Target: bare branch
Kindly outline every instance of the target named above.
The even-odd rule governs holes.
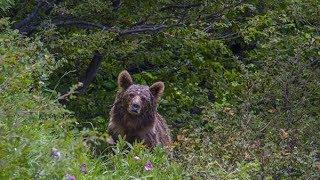
[[[85,74],[81,77],[80,81],[77,86],[75,90],[71,90],[68,92],[62,95],[58,98],[59,103],[63,104],[63,105],[67,104],[68,100],[68,96],[69,97],[74,94],[77,95],[82,94],[86,92],[89,86],[92,81],[96,76],[98,70],[101,64],[103,57],[101,53],[96,51],[91,61],[86,70]]]
[[[119,36],[122,36],[130,34],[136,34],[147,33],[158,32],[169,27],[166,25],[142,25],[122,30],[120,29],[104,25],[97,23],[93,23],[85,21],[77,20],[72,20],[68,19],[70,20],[54,20],[51,24],[60,27],[68,26],[72,27],[76,27],[84,29],[100,29],[103,31],[109,31],[114,32],[119,34]],[[50,25],[50,24],[43,24],[45,25],[33,26],[31,25],[21,29],[20,32],[27,34],[29,34],[41,28],[44,28]]]
[[[112,31],[111,27],[97,23],[93,23],[79,20],[75,20],[70,19],[66,20],[55,20],[50,24],[34,25],[30,25],[20,29],[20,32],[24,34],[30,34],[39,29],[48,27],[51,25],[53,25],[59,27],[67,26],[72,27],[76,27],[84,29],[100,29],[104,31],[110,30],[111,31]]]
[[[94,23],[78,20],[55,20],[57,21],[53,21],[52,24],[56,26],[74,26],[86,29],[94,29],[109,30],[110,28],[109,26],[101,25],[103,24]]]
[[[31,31],[29,30],[35,29],[35,26],[34,26],[30,24],[40,17],[40,11],[44,11],[45,14],[49,14],[53,8],[55,4],[56,4],[62,1],[63,0],[54,0],[51,2],[44,0],[40,0],[36,2],[38,3],[37,4],[33,10],[26,18],[15,24],[13,26],[14,29],[18,29],[20,32],[29,34]],[[23,26],[27,26],[25,27],[23,29]]]
[[[90,84],[95,77],[100,66],[103,58],[102,54],[98,52],[95,52],[95,53],[88,67],[87,67],[85,75],[81,78],[80,82],[84,85],[77,89],[77,90],[80,94],[86,92]]]
[[[166,28],[168,28],[168,26],[166,25],[161,25],[147,26],[144,25],[130,29],[120,31],[119,34],[121,36],[129,34],[135,34],[153,32],[158,32]]]
[[[23,25],[24,26],[34,20],[39,14],[40,8],[42,8],[43,4],[44,6],[44,1],[40,1],[40,3],[39,1],[34,9],[26,18],[15,24],[14,25],[13,27],[16,29],[20,29]]]

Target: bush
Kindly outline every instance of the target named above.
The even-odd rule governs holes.
[[[1,57],[0,86],[0,117],[1,121],[0,128],[0,169],[0,178],[38,178],[42,179],[53,178],[69,178],[74,175],[76,178],[119,177],[158,177],[165,176],[174,179],[179,179],[182,172],[179,166],[169,161],[164,150],[157,149],[152,153],[148,151],[140,145],[137,144],[128,149],[124,148],[124,141],[119,142],[115,148],[115,153],[110,152],[103,157],[95,158],[83,139],[89,134],[84,131],[80,131],[75,128],[77,121],[73,116],[71,112],[63,108],[57,101],[58,94],[54,91],[48,89],[48,76],[59,66],[51,54],[46,50],[41,42],[37,39],[22,38],[17,31],[10,30],[5,27],[0,27],[6,30],[0,34],[0,53]],[[153,165],[153,169],[149,171],[143,169],[146,161],[150,161]],[[0,19],[1,24],[7,24],[4,19]],[[139,160],[133,160],[135,156],[139,157]]]
[[[319,133],[319,101],[319,46],[319,4],[317,0],[251,1],[167,1],[109,1],[95,0],[77,1],[16,1],[11,5],[5,5],[7,15],[10,19],[0,21],[0,29],[3,30],[0,52],[4,58],[0,81],[3,86],[1,103],[5,133],[25,134],[32,139],[26,145],[18,141],[28,155],[41,133],[57,144],[48,146],[41,153],[55,149],[74,156],[68,156],[73,164],[68,172],[60,168],[57,177],[61,177],[68,173],[79,173],[79,165],[84,162],[80,157],[85,155],[88,167],[92,165],[92,171],[83,177],[110,175],[114,178],[163,177],[165,173],[172,178],[180,178],[186,176],[193,178],[241,178],[318,178],[320,170]],[[105,143],[108,137],[106,130],[109,117],[108,113],[112,106],[117,88],[117,74],[126,68],[133,76],[136,83],[150,84],[158,80],[164,81],[166,88],[158,110],[167,120],[172,130],[174,145],[173,158],[168,159],[159,148],[151,153],[137,144],[124,148],[126,143],[122,141],[112,149]],[[85,93],[70,97],[64,108],[56,100],[63,93],[74,90],[96,51],[103,55],[99,71]],[[9,22],[22,21],[39,3],[43,3],[37,17],[22,27],[15,26],[24,37],[20,36],[16,31],[8,30]],[[29,158],[19,160],[27,170],[34,172],[28,162],[38,158],[23,156]],[[26,131],[12,128],[15,121],[25,125]],[[152,171],[143,170],[143,165],[149,160],[154,166]],[[16,147],[8,140],[4,140],[3,149]],[[4,162],[22,157],[6,152],[8,159]],[[31,131],[30,123],[38,127],[33,136],[28,136]],[[48,155],[46,162],[57,162]],[[73,153],[75,148],[87,153]],[[50,176],[51,170],[45,170]],[[18,170],[5,171],[9,173]]]

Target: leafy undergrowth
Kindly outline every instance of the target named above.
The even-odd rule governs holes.
[[[35,1],[9,1],[3,4],[1,17],[9,16],[10,20],[0,20],[0,120],[0,159],[1,177],[12,178],[69,178],[105,178],[124,179],[141,178],[179,179],[185,177],[209,179],[291,179],[318,179],[320,175],[320,69],[319,4],[317,0],[252,1],[212,1],[202,0],[192,8],[185,10],[161,11],[163,5],[182,7],[187,1],[121,1],[120,11],[115,11],[111,3],[102,0],[76,1],[67,0],[54,5],[51,13],[40,13],[38,30],[30,32],[30,40],[7,28],[11,22],[20,22],[37,6]],[[122,69],[128,69],[136,83],[149,85],[161,79],[166,85],[158,110],[166,119],[171,128],[174,141],[174,151],[171,159],[160,148],[150,152],[138,144],[128,145],[122,140],[114,147],[106,146],[108,117],[107,111],[111,108],[117,88],[116,76]],[[99,71],[85,93],[75,97],[71,96],[65,108],[57,103],[58,92],[65,93],[84,74],[91,58],[98,50],[103,56]],[[139,21],[148,26],[152,24],[166,24],[170,27],[157,33],[144,33],[119,36],[112,30],[140,26]],[[95,22],[113,27],[111,31],[72,26],[59,26],[55,20],[64,17],[82,21]],[[213,13],[215,18],[200,18]],[[29,24],[19,30],[32,29]]]
[[[158,177],[168,177],[171,179],[179,179],[182,173],[181,168],[175,164],[170,162],[165,152],[159,148],[151,152],[145,149],[141,144],[137,144],[128,148],[124,141],[120,141],[109,153],[102,157],[93,157],[91,151],[83,141],[85,133],[75,129],[76,121],[72,116],[72,113],[66,110],[56,102],[57,93],[50,91],[46,88],[46,79],[52,70],[58,66],[51,55],[43,48],[42,44],[39,40],[23,38],[16,31],[8,30],[4,24],[8,24],[6,20],[2,19],[0,28],[5,31],[0,34],[0,120],[0,179],[22,179],[37,178],[44,179],[60,178],[72,179],[111,178]]]

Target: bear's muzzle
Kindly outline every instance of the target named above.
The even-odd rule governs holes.
[[[135,96],[132,100],[130,104],[128,109],[129,113],[136,115],[140,114],[141,110],[141,102],[142,104],[141,99],[139,96]]]

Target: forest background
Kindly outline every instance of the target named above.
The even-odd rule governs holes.
[[[149,178],[163,179],[202,178],[206,179],[289,178],[320,178],[320,2],[316,0],[264,0],[216,1],[200,0],[196,1],[146,0],[85,0],[41,0],[33,1],[11,0],[0,0],[0,173],[1,178],[63,178],[67,179],[108,178],[112,179]],[[159,79],[165,83],[165,92],[160,102],[158,110],[166,119],[172,131],[174,152],[171,158],[159,147],[150,152],[140,144],[128,145],[123,139],[113,147],[106,143],[109,114],[117,89],[116,77],[123,69],[127,69],[133,76],[136,83],[150,85]],[[146,163],[152,164],[152,168],[145,168]]]

